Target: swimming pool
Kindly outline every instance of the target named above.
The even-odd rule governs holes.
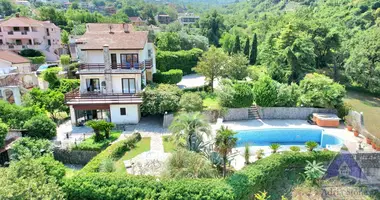
[[[305,142],[310,141],[314,141],[318,143],[323,149],[327,145],[336,145],[344,143],[339,139],[334,136],[325,133],[323,129],[316,129],[294,128],[266,128],[264,129],[255,129],[240,131],[239,130],[236,136],[238,139],[237,143],[237,147],[244,147],[247,142],[251,146],[265,146],[269,145],[273,143],[278,143],[282,145],[305,145]]]

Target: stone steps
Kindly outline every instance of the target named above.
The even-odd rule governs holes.
[[[254,119],[258,120],[261,119],[256,105],[252,105],[248,110],[248,118],[250,119]]]

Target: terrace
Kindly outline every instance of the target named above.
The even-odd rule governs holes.
[[[139,94],[135,94],[115,93],[108,93],[92,92],[80,93],[79,89],[77,89],[65,94],[65,103],[70,104],[108,104],[115,103],[142,103],[142,99]]]
[[[149,59],[143,61],[139,63],[128,63],[130,62],[122,63],[112,63],[111,65],[111,69],[108,73],[140,73],[140,71],[147,69],[151,69],[152,67],[152,61],[153,60]],[[83,65],[82,63],[78,70],[78,73],[105,73],[106,67],[104,63],[84,63]]]

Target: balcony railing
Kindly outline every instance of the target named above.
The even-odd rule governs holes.
[[[134,63],[116,64],[111,64],[110,68],[111,66],[112,71],[119,71],[117,72],[128,70],[137,70],[150,69],[152,66],[152,61],[151,59],[138,63]],[[86,64],[81,64],[81,65],[78,70],[80,72],[104,72],[105,68],[105,64],[103,63],[88,63]]]
[[[106,94],[98,92],[92,92],[80,93],[79,89],[77,89],[72,91],[65,94],[65,103],[72,104],[79,104],[96,103],[100,104],[113,103],[141,103],[142,99],[140,95],[138,94],[132,94],[116,93]]]

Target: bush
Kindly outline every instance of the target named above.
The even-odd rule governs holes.
[[[352,106],[348,103],[344,102],[343,104],[337,105],[337,108],[336,106],[338,117],[340,117],[342,119],[349,114],[349,111],[352,110]]]
[[[336,153],[329,151],[322,151],[318,152],[307,152],[303,153],[291,152],[285,152],[282,154],[272,154],[271,156],[261,159],[239,171],[234,174],[226,180],[228,184],[234,189],[235,199],[248,199],[260,191],[268,191],[268,186],[276,185],[280,179],[292,170],[302,169],[306,164],[306,161],[311,161],[316,160],[319,162],[329,162],[335,157]]]
[[[113,172],[115,171],[115,167],[112,159],[108,158],[104,159],[101,163],[99,167],[99,172]]]
[[[117,159],[123,153],[128,150],[125,146],[126,143],[129,144],[129,148],[133,142],[133,146],[139,141],[139,137],[141,140],[141,135],[139,134],[133,134],[133,135],[125,140],[120,141],[115,143],[110,146],[93,158],[92,158],[90,162],[85,165],[80,171],[81,172],[86,173],[95,172],[99,172],[99,168],[103,160],[108,159],[106,158],[113,159]]]
[[[168,71],[171,69],[180,69],[182,70],[184,75],[192,73],[192,69],[196,66],[200,56],[202,55],[203,51],[199,49],[194,48],[194,49],[188,51],[184,51],[184,50],[174,52],[170,51],[157,51],[156,61],[157,65],[157,69],[161,71]]]
[[[39,56],[37,57],[27,57],[30,61],[31,59],[32,64],[41,64],[45,63],[46,59],[45,56]]]
[[[276,82],[269,77],[267,76],[263,76],[265,77],[260,77],[258,81],[254,83],[253,90],[256,104],[263,107],[271,107],[275,105],[277,100],[277,93]]]
[[[278,83],[277,88],[277,92],[276,107],[296,107],[297,105],[298,99],[301,94],[300,91],[299,87],[297,84],[293,83],[291,85],[283,84]]]
[[[33,159],[48,155],[52,156],[53,150],[53,146],[51,142],[49,140],[45,139],[36,139],[28,137],[23,137],[18,140],[12,145],[11,152],[11,159],[17,161],[26,158],[31,158]]]
[[[50,118],[45,115],[39,115],[33,117],[29,120],[25,122],[23,128],[26,129],[27,135],[31,137],[40,138],[51,139],[56,136],[56,125]]]
[[[144,91],[142,97],[143,95],[143,102],[141,108],[142,113],[147,114],[155,115],[158,114],[163,114],[166,112],[173,112],[178,111],[179,107],[179,103],[182,92],[176,85],[160,84],[157,86],[148,86]]]
[[[291,145],[290,150],[294,152],[299,152],[301,150],[300,147],[296,146],[292,146]]]
[[[154,74],[153,75],[153,81],[156,83],[175,84],[179,83],[182,79],[183,74],[182,70],[178,69],[172,69],[166,72],[158,72]]]
[[[203,107],[203,101],[200,95],[195,93],[184,93],[181,98],[179,104],[181,108],[187,112],[193,112],[202,111]]]
[[[73,148],[73,149],[78,150],[83,150],[96,151],[100,151],[108,147],[111,142],[117,140],[119,137],[121,133],[120,131],[116,132],[112,132],[109,139],[105,139],[97,142],[95,142],[95,135],[92,136],[86,139]]]
[[[94,141],[97,142],[98,142],[105,139],[104,138],[108,139],[106,140],[110,139],[110,138],[109,134],[113,127],[114,129],[115,125],[115,124],[111,122],[108,122],[104,120],[91,120],[86,122],[86,126],[87,126],[91,127],[94,131],[95,135],[94,136]],[[104,133],[104,135],[102,134],[101,133],[102,130]]]
[[[300,104],[306,107],[329,108],[336,108],[338,106],[343,104],[343,98],[346,93],[344,86],[343,86],[338,83],[335,83],[332,79],[320,74],[314,73],[312,74],[307,74],[303,80],[300,83],[301,97],[300,95],[299,102]]]
[[[57,75],[61,69],[62,68],[56,67],[52,68],[50,68],[42,72],[43,79],[49,83],[49,89],[55,89],[60,87],[60,81],[57,76]]]
[[[305,144],[305,145],[308,150],[309,151],[313,151],[317,146],[318,148],[318,143],[317,143],[313,141],[307,141]]]
[[[57,161],[50,155],[46,156],[43,156],[37,159],[36,160],[38,164],[43,166],[47,175],[55,177],[57,181],[60,181],[64,176],[66,172],[66,168],[61,162]]]
[[[2,148],[5,144],[5,140],[6,136],[8,133],[8,129],[9,129],[7,124],[3,123],[2,122],[0,118],[0,148]]]
[[[28,107],[19,106],[15,104],[11,104],[5,101],[1,100],[0,101],[0,118],[2,122],[7,124],[11,129],[22,129],[26,121],[35,116],[40,115],[45,113],[45,111],[37,106],[36,105]]]
[[[80,80],[78,79],[60,79],[60,85],[58,89],[58,91],[63,92],[61,93],[66,93],[78,88],[79,88],[80,84]]]
[[[221,84],[219,92],[218,90],[218,95],[220,103],[221,106],[229,108],[237,108],[250,107],[252,104],[254,99],[253,92],[251,87],[248,83],[244,82],[232,84],[232,82],[226,80],[222,83]]]
[[[24,49],[20,51],[20,55],[24,57],[38,57],[43,56],[42,52],[34,49]]]

